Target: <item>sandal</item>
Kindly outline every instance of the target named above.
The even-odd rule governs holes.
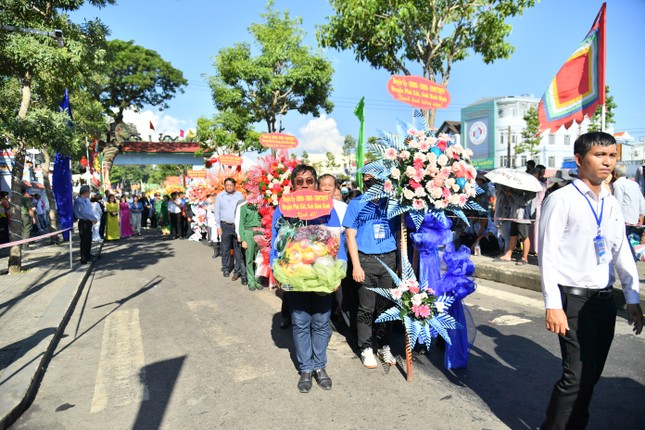
[[[516,265],[520,266],[527,265],[529,261],[521,259],[516,262]]]

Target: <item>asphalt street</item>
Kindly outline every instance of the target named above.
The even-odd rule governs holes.
[[[476,336],[467,370],[448,371],[443,368],[443,350],[434,346],[430,353],[415,353],[414,381],[406,382],[403,365],[366,370],[343,336],[334,332],[329,346],[328,371],[333,380],[333,390],[324,391],[315,386],[309,394],[300,394],[296,388],[297,376],[290,331],[280,330],[280,300],[269,290],[250,292],[238,282],[222,277],[218,260],[211,259],[212,250],[201,243],[166,239],[150,230],[145,235],[103,245],[102,258],[97,262],[46,373],[34,403],[14,425],[14,429],[208,429],[215,428],[283,429],[300,428],[369,429],[416,427],[436,429],[533,429],[540,425],[553,383],[559,376],[560,363],[557,337],[544,329],[542,294],[488,281],[478,281],[478,290],[466,300],[473,317]],[[618,318],[615,339],[605,371],[595,393],[589,429],[633,429],[645,427],[645,412],[641,405],[645,394],[645,337],[633,335],[623,315]],[[403,355],[400,332],[393,352]]]

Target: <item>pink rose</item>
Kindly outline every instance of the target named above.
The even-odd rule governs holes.
[[[392,184],[391,180],[386,180],[383,185],[384,192],[389,193],[391,192],[393,187]]]
[[[423,185],[420,184],[420,183],[412,179],[409,182],[409,186],[413,188],[415,190]]]
[[[399,288],[393,288],[395,289],[391,289],[390,292],[391,295],[394,300],[399,300],[402,296],[403,292],[404,291]]]
[[[425,205],[423,201],[419,199],[414,199],[413,202],[413,209],[417,210],[421,210],[424,209]]]

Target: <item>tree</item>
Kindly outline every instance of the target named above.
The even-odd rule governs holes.
[[[539,121],[538,112],[535,107],[531,107],[524,116],[523,118],[526,124],[526,126],[521,134],[523,141],[520,143],[515,145],[515,154],[521,154],[528,151],[530,159],[532,159],[539,153],[539,147],[541,139],[538,133],[539,129]]]
[[[614,115],[614,111],[617,107],[613,96],[609,94],[609,86],[606,86],[605,117],[605,130],[609,128],[611,124],[615,123]],[[588,132],[598,131],[602,131],[602,106],[598,106],[597,110],[591,118],[588,128]]]
[[[342,150],[343,160],[344,163],[351,164],[352,161],[355,161],[355,157],[352,157],[353,153],[354,155],[356,151],[357,140],[350,134],[347,134],[344,139]]]
[[[306,150],[302,152],[302,154],[301,158],[303,163],[305,164],[309,164],[309,155],[307,151]]]
[[[328,151],[325,153],[326,159],[324,162],[324,167],[329,170],[332,170],[337,168],[340,166],[337,162],[335,156],[332,152]]]
[[[183,93],[183,87],[187,85],[187,81],[183,76],[182,72],[163,59],[156,51],[137,45],[132,41],[113,40],[108,42],[107,61],[108,83],[102,87],[97,95],[104,109],[104,113],[113,120],[106,137],[107,147],[103,150],[104,161],[110,169],[114,159],[118,153],[118,149],[114,141],[117,128],[123,128],[123,117],[125,109],[141,110],[145,105],[155,106],[161,111],[168,107],[168,101],[172,99],[177,92]]]
[[[239,154],[249,151],[256,151],[261,152],[266,149],[259,144],[259,133],[253,129],[247,113],[231,109],[227,109],[219,112],[210,119],[201,116],[197,121],[196,138],[200,143],[202,151],[206,152],[222,154],[227,153],[235,153]]]
[[[11,231],[13,238],[20,237],[20,201],[25,154],[28,147],[41,149],[45,157],[44,169],[49,170],[50,150],[69,154],[81,149],[85,132],[90,129],[100,129],[104,123],[98,103],[85,93],[96,84],[100,76],[93,71],[101,68],[105,53],[104,46],[107,29],[99,20],[88,21],[81,25],[71,22],[68,13],[78,9],[85,3],[101,7],[115,3],[115,0],[99,0],[79,1],[57,0],[41,1],[5,0],[0,11],[0,22],[5,26],[14,26],[14,30],[6,28],[0,31],[0,120],[1,146],[13,148],[14,154],[12,173],[12,221]],[[69,118],[66,113],[58,112],[58,106],[63,96],[65,88],[69,89],[70,97],[78,118],[74,128],[69,127]],[[22,28],[32,29],[45,33],[57,29],[62,30],[64,37],[64,48],[57,47],[57,42],[50,36],[16,31]],[[21,268],[21,247],[12,247],[9,260],[9,273],[18,273]],[[46,187],[50,198],[51,192],[46,175]]]
[[[251,55],[251,46],[247,43],[238,43],[231,47],[220,50],[214,61],[215,75],[210,77],[210,84],[216,108],[220,111],[234,111],[241,119],[248,115],[249,123],[264,122],[268,132],[283,132],[282,117],[292,110],[318,117],[321,109],[329,114],[334,105],[328,100],[332,90],[331,81],[333,70],[330,62],[318,53],[311,53],[309,48],[301,44],[305,35],[300,26],[302,22],[301,18],[291,19],[287,10],[282,14],[273,11],[271,0],[262,16],[263,22],[259,24],[252,24],[249,28],[259,52],[255,57]]]
[[[361,0],[330,0],[336,15],[327,18],[328,22],[318,28],[317,37],[321,45],[339,50],[353,49],[357,60],[366,61],[376,69],[382,68],[393,74],[401,73],[407,75],[414,75],[414,67],[421,67],[423,77],[448,86],[453,63],[464,60],[473,52],[481,55],[485,63],[489,64],[498,59],[509,58],[515,49],[506,39],[513,27],[504,20],[522,13],[525,9],[534,5],[535,0]],[[428,123],[434,126],[435,110],[428,112]]]

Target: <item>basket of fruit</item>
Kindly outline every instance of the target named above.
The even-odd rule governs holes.
[[[274,262],[272,269],[275,279],[281,284],[281,288],[287,291],[330,293],[336,289],[346,274],[346,261],[337,258],[340,246],[340,227],[330,227],[323,225],[302,225],[285,223],[279,230],[275,245],[278,251],[278,257]]]

